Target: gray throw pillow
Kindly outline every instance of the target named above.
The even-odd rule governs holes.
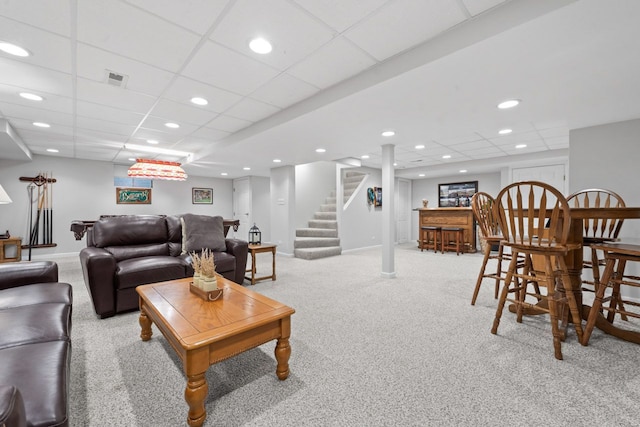
[[[186,214],[181,217],[183,242],[182,247],[182,253],[198,252],[204,249],[210,249],[211,251],[222,252],[226,250],[223,219],[221,216],[211,216],[190,214]]]

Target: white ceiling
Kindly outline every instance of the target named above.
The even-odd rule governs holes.
[[[428,175],[454,173],[463,168],[472,173],[498,167],[532,153],[552,156],[567,152],[570,129],[640,117],[640,45],[640,1],[634,0],[158,0],[2,0],[0,11],[0,40],[19,44],[33,54],[25,59],[0,52],[0,158],[27,159],[31,153],[131,164],[130,157],[185,161],[171,156],[152,156],[123,149],[125,143],[145,145],[148,138],[160,141],[159,147],[195,152],[195,160],[183,167],[194,175],[233,178],[250,174],[268,176],[271,167],[370,155],[362,164],[379,168],[382,144],[395,144],[396,175],[417,179],[419,172]],[[257,34],[269,39],[275,48],[269,55],[254,54],[247,44]],[[107,69],[128,76],[124,89],[106,84]],[[511,110],[498,110],[495,105],[508,98],[522,99],[521,105]],[[25,100],[17,95],[26,91],[44,96],[42,103]],[[194,95],[206,98],[210,103],[202,108],[188,102]],[[385,128],[397,131],[391,139],[379,135]],[[50,123],[48,130],[32,126],[35,121]],[[181,124],[176,131],[163,126],[169,121]],[[510,136],[497,135],[501,128],[514,129]]]

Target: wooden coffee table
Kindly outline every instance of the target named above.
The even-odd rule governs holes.
[[[140,313],[141,337],[143,341],[149,341],[152,335],[151,323],[154,323],[174,349],[182,361],[187,380],[185,399],[189,407],[187,423],[191,426],[201,426],[206,418],[205,399],[209,392],[205,374],[209,366],[272,340],[276,339],[275,356],[277,361],[276,374],[280,380],[285,380],[289,374],[288,362],[291,351],[289,343],[290,331],[290,317],[296,310],[222,278],[223,297],[216,301],[205,301],[189,291],[190,278],[183,279],[138,286],[137,291],[140,298]]]

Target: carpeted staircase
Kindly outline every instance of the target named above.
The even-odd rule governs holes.
[[[296,237],[294,241],[294,256],[300,258],[308,260],[340,255],[342,251],[338,235],[336,213],[336,198],[333,194],[325,199],[325,203],[320,206],[320,211],[315,213],[313,219],[309,220],[307,228],[301,228],[296,230]],[[351,196],[366,175],[358,172],[348,172],[343,179],[343,187],[344,203],[348,202]]]

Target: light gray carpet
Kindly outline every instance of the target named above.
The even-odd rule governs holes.
[[[637,426],[640,418],[640,347],[594,331],[589,347],[580,346],[571,328],[563,345],[564,361],[554,359],[549,322],[545,316],[528,317],[519,325],[512,314],[505,312],[497,337],[490,333],[496,305],[491,282],[486,281],[475,307],[469,304],[481,258],[479,254],[460,255],[421,252],[411,243],[396,249],[397,279],[380,278],[380,249],[370,249],[312,261],[283,257],[277,259],[278,280],[261,282],[250,288],[297,309],[292,318],[290,377],[284,382],[275,377],[274,341],[208,369],[207,426],[436,426],[447,425],[504,426],[544,425],[555,426]],[[142,342],[139,337],[138,312],[99,321],[95,316],[82,279],[78,257],[58,258],[61,280],[74,284],[72,373],[70,410],[72,426],[186,426],[187,407],[183,395],[186,383],[179,360],[155,326],[152,341]],[[258,271],[270,269],[270,257],[261,253]]]

